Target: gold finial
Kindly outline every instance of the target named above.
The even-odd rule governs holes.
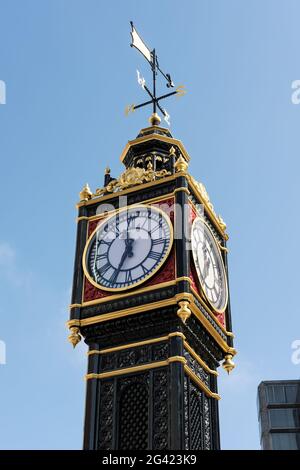
[[[71,334],[68,336],[68,340],[73,346],[73,348],[75,348],[77,344],[81,341],[81,336],[79,333],[80,331],[78,327],[71,327],[70,330]]]
[[[153,165],[151,161],[150,160],[147,164],[147,170],[153,170]]]
[[[86,184],[83,188],[81,192],[79,193],[80,201],[86,201],[90,199],[91,199],[92,193],[90,188],[87,182]]]
[[[109,175],[111,171],[110,167],[106,167],[105,170],[105,175]]]
[[[176,156],[176,152],[174,146],[172,146],[169,150],[169,155],[172,156]]]
[[[235,368],[235,365],[233,361],[232,362],[233,355],[231,354],[226,354],[225,357],[224,362],[223,360],[222,366],[228,374]]]
[[[174,166],[177,173],[178,172],[186,172],[188,168],[188,164],[184,158],[183,158],[181,154],[180,156],[177,160]]]
[[[160,124],[161,120],[161,119],[157,113],[152,113],[152,114],[149,119],[150,124],[153,126],[158,126]]]
[[[177,310],[177,314],[180,318],[184,324],[185,324],[187,320],[190,316],[191,315],[191,311],[189,307],[189,302],[187,301],[180,301],[179,304],[180,308]]]

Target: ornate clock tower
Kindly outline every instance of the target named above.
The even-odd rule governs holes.
[[[227,256],[225,224],[215,212],[204,186],[196,181],[188,172],[189,156],[181,142],[173,138],[168,130],[159,126],[159,117],[152,114],[150,127],[141,130],[136,139],[128,142],[121,156],[125,171],[116,179],[106,172],[104,186],[92,193],[87,185],[80,194],[74,276],[70,320],[68,324],[71,331],[69,338],[75,347],[82,336],[89,347],[88,360],[84,448],[104,450],[127,449],[178,450],[183,449],[218,449],[220,445],[218,412],[217,369],[221,360],[225,369],[229,371],[233,368],[232,358],[234,354],[227,275]]]
[[[226,225],[216,213],[203,184],[197,182],[188,172],[189,156],[182,143],[171,135],[169,130],[160,126],[161,121],[156,112],[157,107],[168,121],[169,115],[160,105],[160,100],[175,94],[182,94],[182,87],[161,97],[156,97],[155,78],[158,70],[166,78],[168,87],[174,86],[169,74],[164,74],[159,67],[154,49],[150,52],[132,25],[132,43],[150,63],[153,73],[153,93],[146,87],[144,79],[138,74],[138,81],[152,99],[140,105],[127,107],[130,111],[151,103],[153,108],[149,127],[141,130],[136,139],[129,141],[121,155],[121,162],[126,167],[118,178],[113,178],[107,168],[103,187],[92,192],[87,184],[81,192],[78,205],[77,234],[73,288],[68,325],[70,332],[69,341],[75,346],[83,338],[89,348],[86,381],[86,404],[84,434],[84,449],[105,450],[195,450],[220,448],[217,379],[220,362],[228,373],[235,367],[232,360],[234,353],[228,285]]]

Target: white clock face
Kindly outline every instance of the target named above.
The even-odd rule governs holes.
[[[141,205],[119,211],[100,224],[88,240],[83,258],[83,265],[85,273],[90,281],[101,289],[115,291],[128,289],[140,284],[156,273],[168,256],[172,247],[173,237],[173,229],[169,217],[159,209],[149,206]]]
[[[192,228],[192,247],[193,257],[195,265],[202,289],[208,301],[216,312],[220,312],[224,311],[227,305],[228,294],[226,274],[219,247],[208,225],[200,218],[196,218],[193,223]]]

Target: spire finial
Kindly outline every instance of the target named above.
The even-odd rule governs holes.
[[[152,127],[153,126],[157,126],[161,123],[161,119],[159,115],[156,113],[152,113],[150,117],[149,116],[149,121]]]
[[[79,194],[80,198],[80,201],[86,201],[90,199],[91,199],[92,193],[90,188],[87,182]]]
[[[180,155],[176,162],[174,166],[176,172],[181,172],[186,173],[188,168],[188,164],[181,154]]]

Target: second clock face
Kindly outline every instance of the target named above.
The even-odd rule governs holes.
[[[98,226],[88,241],[83,258],[83,265],[85,273],[91,282],[98,287],[105,290],[115,291],[128,289],[144,282],[156,272],[167,258],[172,246],[173,238],[173,230],[171,222],[167,215],[160,210],[149,206],[136,206],[129,209],[122,210],[111,216]]]
[[[193,223],[192,230],[192,248],[195,265],[201,286],[207,299],[215,311],[220,312],[224,311],[227,305],[227,301],[228,295],[226,275],[224,265],[218,245],[208,225],[200,218],[196,218]]]

